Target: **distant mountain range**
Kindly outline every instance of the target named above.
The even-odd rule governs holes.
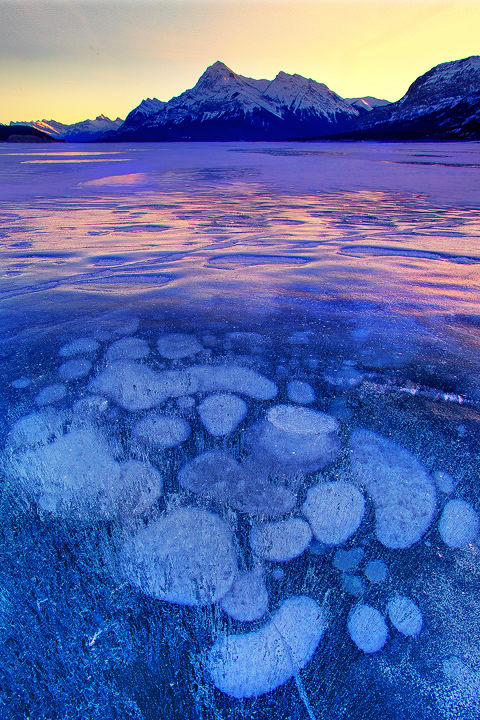
[[[118,117],[113,121],[102,114],[91,120],[87,120],[72,124],[64,124],[54,120],[45,120],[21,122],[10,122],[10,126],[29,126],[47,134],[56,139],[60,139],[70,142],[86,142],[95,140],[101,137],[105,132],[118,130],[124,120]]]
[[[371,97],[342,99],[325,85],[298,75],[281,72],[272,80],[258,80],[238,75],[220,61],[207,68],[194,87],[166,102],[153,98],[144,99],[123,121],[119,118],[113,121],[103,116],[71,125],[46,120],[10,125],[15,128],[29,126],[54,138],[75,142],[90,141],[122,142],[165,141],[305,140],[309,139],[356,140],[480,140],[480,56],[473,56],[466,59],[440,64],[415,80],[403,98],[393,103]]]

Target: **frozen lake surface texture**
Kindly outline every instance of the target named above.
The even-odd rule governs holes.
[[[187,144],[0,146],[1,346],[1,545],[0,560],[1,720],[241,720],[472,720],[480,716],[479,466],[480,454],[480,144]]]

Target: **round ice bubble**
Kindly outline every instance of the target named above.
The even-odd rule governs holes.
[[[365,568],[365,575],[370,582],[375,583],[380,583],[385,581],[388,575],[388,570],[387,566],[383,561],[376,559],[368,562]]]
[[[66,393],[66,389],[65,385],[58,383],[54,383],[44,388],[40,391],[35,398],[35,403],[40,406],[51,404],[57,402],[65,397]]]
[[[183,443],[190,436],[190,425],[183,418],[171,417],[155,413],[151,413],[137,422],[133,428],[133,435],[144,443],[148,444],[161,448],[168,448],[175,447]]]
[[[398,631],[407,636],[413,636],[418,634],[422,627],[423,621],[422,614],[417,605],[406,596],[398,595],[388,602],[387,611],[391,622]]]
[[[478,515],[471,504],[463,500],[456,499],[448,502],[443,511],[440,520],[439,529],[442,540],[450,547],[455,548],[463,548],[474,542],[478,534],[480,524],[480,520]]]
[[[290,401],[303,405],[312,403],[315,399],[315,392],[309,384],[305,382],[297,380],[292,380],[287,385],[287,394]]]
[[[194,336],[182,333],[170,333],[161,335],[157,342],[157,346],[160,353],[163,357],[170,359],[180,359],[192,356],[204,349]]]
[[[285,562],[297,557],[303,553],[312,539],[312,533],[308,523],[299,518],[291,518],[281,521],[265,523],[260,523],[252,528],[250,535],[250,545],[253,552],[256,556],[270,561]]]
[[[387,626],[383,617],[378,610],[366,604],[359,604],[351,612],[348,619],[348,628],[351,638],[360,650],[368,654],[377,652],[383,648],[388,638],[388,631]]]
[[[72,341],[62,346],[59,351],[59,355],[62,357],[69,357],[77,355],[81,355],[94,352],[99,348],[99,343],[94,338],[84,337]]]
[[[70,381],[84,377],[89,373],[92,367],[92,363],[87,358],[81,357],[69,359],[59,367],[58,373],[60,378],[65,381]]]
[[[360,525],[365,511],[365,501],[363,496],[357,488],[350,484],[342,481],[334,482],[319,483],[309,489],[306,501],[303,505],[302,510],[310,525],[316,538],[327,545],[340,545],[353,535]]]
[[[226,393],[217,393],[206,397],[197,409],[203,424],[210,434],[216,436],[224,436],[230,434],[245,417],[248,409],[246,403],[240,398],[235,395]]]

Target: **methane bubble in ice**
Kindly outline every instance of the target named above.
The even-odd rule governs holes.
[[[289,400],[298,404],[304,405],[312,403],[315,399],[315,393],[312,387],[308,383],[294,379],[287,384],[287,393]]]
[[[312,538],[312,533],[308,524],[300,518],[290,518],[282,521],[263,523],[254,526],[250,534],[250,546],[254,554],[258,557],[266,560],[280,562],[288,561],[302,554],[309,544]]]
[[[189,373],[192,380],[197,386],[199,392],[233,392],[245,395],[260,400],[269,400],[276,396],[278,390],[275,383],[249,368],[230,364],[215,366],[203,365],[195,365],[189,368]]]
[[[446,494],[450,494],[454,491],[457,484],[456,480],[452,475],[447,472],[443,471],[437,471],[433,473],[433,477],[436,486],[439,491]]]
[[[108,349],[105,355],[106,362],[112,362],[118,360],[130,359],[135,360],[145,358],[149,353],[149,348],[147,343],[143,339],[132,337],[124,337],[113,343]]]
[[[366,653],[374,653],[380,651],[384,646],[387,640],[388,634],[387,626],[383,617],[378,610],[366,604],[359,604],[353,608],[349,615],[348,622],[348,630],[351,638],[360,650]]]
[[[333,561],[334,567],[344,572],[348,572],[356,569],[363,559],[364,551],[362,547],[356,547],[349,550],[345,550],[340,548],[336,550]]]
[[[417,605],[406,596],[398,595],[387,603],[387,611],[391,622],[398,631],[407,636],[413,636],[418,635],[422,627],[423,621],[422,614]]]
[[[137,411],[151,408],[160,404],[170,397],[179,397],[196,391],[196,387],[188,374],[184,371],[169,371],[158,373],[147,366],[130,360],[112,362],[89,383],[88,389],[92,392],[106,395],[126,410]]]
[[[306,473],[319,469],[336,458],[340,449],[340,442],[338,436],[338,423],[333,417],[307,408],[290,405],[276,405],[268,411],[266,419],[255,424],[244,434],[244,441],[251,455],[266,468],[272,475],[286,473]]]
[[[210,434],[217,436],[222,436],[230,434],[245,417],[248,409],[246,403],[240,398],[232,394],[218,393],[206,397],[198,407],[200,418],[203,424]]]
[[[194,336],[182,333],[161,334],[157,342],[157,346],[160,353],[163,357],[170,359],[180,359],[192,356],[201,351],[203,347]]]
[[[190,436],[190,425],[184,419],[176,417],[169,417],[164,415],[152,413],[143,418],[136,423],[133,428],[133,435],[145,444],[152,445],[159,448],[169,448],[177,446],[183,443]]]
[[[66,389],[65,385],[58,383],[54,383],[42,389],[37,395],[34,400],[37,405],[41,406],[51,404],[60,400],[64,398],[66,394]]]
[[[58,372],[60,378],[65,381],[70,381],[84,377],[89,374],[92,367],[92,363],[87,358],[79,357],[77,358],[73,358],[65,362],[59,367]]]
[[[46,444],[63,434],[63,428],[65,421],[65,416],[50,408],[47,409],[21,417],[15,422],[10,431],[8,437],[8,444],[14,448],[25,446],[34,446],[38,444]]]
[[[59,351],[59,355],[62,357],[69,357],[77,355],[81,355],[95,352],[99,347],[99,343],[94,338],[84,337],[70,342],[62,346]]]
[[[388,570],[387,566],[383,561],[376,559],[368,562],[365,568],[365,575],[370,582],[375,583],[380,583],[386,580],[388,574]]]
[[[219,516],[202,509],[184,507],[167,513],[125,540],[120,552],[120,563],[123,574],[127,580],[141,589],[144,593],[165,601],[183,605],[200,606],[217,602],[223,598],[232,586],[237,574],[237,562],[230,528]]]
[[[376,516],[376,533],[380,543],[389,548],[408,548],[421,538],[429,526],[434,515],[436,498],[434,484],[425,469],[413,455],[396,443],[370,431],[364,430],[355,430],[351,437],[351,464],[355,481],[366,489],[375,506]]]
[[[21,377],[14,380],[10,383],[11,387],[12,387],[16,389],[24,389],[30,385],[31,383],[31,379],[25,377]]]
[[[311,659],[327,627],[326,619],[322,608],[311,598],[304,596],[294,596],[284,601],[270,621],[257,631],[243,634],[223,636],[215,642],[208,655],[207,668],[216,687],[224,693],[237,698],[246,698],[259,696],[269,692],[282,685],[299,672]]]
[[[356,532],[362,521],[365,509],[365,499],[359,490],[351,484],[341,481],[320,483],[310,488],[308,492],[306,501],[303,505],[302,510],[310,525],[317,540],[328,545],[339,545],[343,543]]]
[[[227,504],[239,511],[249,514],[267,517],[275,517],[288,513],[296,505],[296,497],[289,489],[283,486],[274,484],[265,479],[251,473],[239,464],[232,455],[222,450],[213,450],[202,453],[182,467],[178,474],[179,483],[182,488],[203,496],[212,498],[221,503]]]
[[[220,606],[229,616],[238,621],[245,622],[252,622],[260,619],[264,616],[268,609],[268,593],[265,582],[265,573],[262,566],[258,565],[251,570],[239,573],[229,590],[220,602]]]
[[[40,445],[13,456],[11,460],[12,469],[25,490],[41,508],[60,518],[72,518],[89,521],[127,517],[142,513],[158,499],[162,490],[162,480],[160,474],[150,464],[132,460],[122,464],[115,461],[111,454],[107,441],[95,427],[78,427],[46,444]]]
[[[464,548],[473,542],[476,538],[479,530],[480,520],[478,515],[470,503],[463,500],[456,499],[448,502],[445,507],[440,518],[439,529],[442,540],[450,547],[455,548]]]

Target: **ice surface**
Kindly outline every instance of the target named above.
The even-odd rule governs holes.
[[[365,487],[375,506],[376,512],[376,534],[381,543],[389,548],[405,548],[411,546],[421,538],[431,523],[436,507],[435,486],[423,467],[410,452],[392,441],[367,430],[355,430],[350,439],[352,472],[356,482]]]
[[[236,554],[233,546],[231,530],[221,518],[211,512],[186,506],[167,513],[125,540],[120,551],[120,562],[122,573],[127,580],[140,588],[142,592],[162,600],[176,604],[198,606],[214,603],[222,599],[231,587],[237,574]]]
[[[341,481],[335,482],[326,482],[315,485],[308,490],[306,502],[302,505],[302,510],[310,525],[317,540],[328,545],[339,545],[345,542],[356,532],[362,521],[365,510],[365,501],[363,495],[354,485]]]
[[[267,693],[283,684],[302,669],[311,659],[327,627],[326,618],[321,608],[313,599],[303,596],[296,596],[285,600],[269,622],[256,632],[226,636],[215,643],[209,652],[207,666],[209,672],[216,687],[223,692],[236,698],[254,697]]]
[[[0,552],[0,637],[6,686],[0,690],[0,704],[11,718],[31,716],[153,719],[197,718],[327,717],[331,720],[400,717],[404,720],[471,720],[478,715],[479,622],[477,537],[465,547],[448,547],[439,534],[441,510],[451,498],[467,500],[478,515],[480,266],[478,210],[480,150],[476,143],[293,143],[188,143],[93,146],[0,144],[1,367],[2,513]],[[222,598],[204,606],[182,606],[150,596],[104,561],[141,531],[187,504],[195,511],[219,513],[230,534],[234,557],[232,583]],[[315,599],[329,616],[330,631],[307,667],[276,691],[252,700],[227,697],[217,690],[203,664],[210,648],[224,637],[270,625],[264,587],[272,613],[300,592]],[[365,476],[366,511],[357,533],[338,548],[313,539],[306,552],[289,562],[267,561],[263,581],[248,540],[254,524],[295,519],[311,487],[326,482],[348,482],[360,488],[355,462]],[[387,603],[401,593],[418,602],[428,628],[409,640],[392,627],[392,643],[374,657],[363,655],[349,639],[346,618],[360,598],[387,615]],[[292,460],[303,447],[292,424],[271,412],[279,404],[330,414],[339,420],[321,479],[313,463]],[[248,405],[248,414],[230,435],[210,435],[196,409],[211,394],[234,394]],[[192,430],[186,441],[163,452],[132,435],[136,424],[151,414],[186,420]],[[156,342],[169,333],[195,339],[204,350],[179,358],[162,357]],[[392,446],[378,442],[370,464],[362,465],[348,438],[364,427]],[[38,406],[34,400],[48,385],[64,381],[68,392],[55,403]],[[315,390],[314,402],[302,403],[287,387],[301,381]],[[58,373],[83,359],[93,364],[87,375],[70,379]],[[365,558],[347,570],[341,553],[362,547]],[[378,578],[379,559],[389,570],[385,582],[372,584],[372,562]],[[61,356],[58,349],[83,340],[74,355]],[[436,519],[430,488],[441,494]],[[178,522],[169,529],[188,544]],[[262,660],[244,672],[264,673]],[[93,153],[97,163],[78,163]]]
[[[250,534],[250,545],[253,552],[257,557],[270,561],[285,562],[297,557],[303,553],[312,539],[312,533],[308,524],[300,518],[290,518],[282,521],[258,524],[254,526]]]

